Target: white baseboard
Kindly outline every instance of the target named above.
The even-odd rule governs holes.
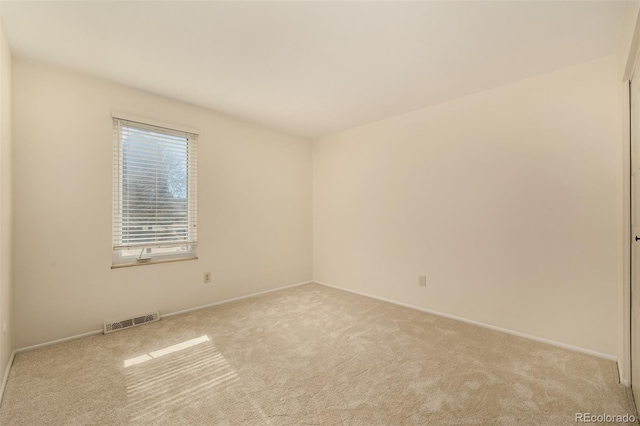
[[[220,301],[208,304],[160,315],[160,318],[165,318],[198,310],[207,308],[228,303],[262,295],[273,292],[312,283],[314,281],[307,281],[288,285],[268,290],[234,298]],[[65,342],[104,333],[102,329],[63,338],[42,343],[21,348],[15,350],[14,353],[20,353],[29,351]]]
[[[4,376],[1,384],[0,385],[0,405],[1,405],[9,375],[10,370],[13,364],[13,363],[16,353],[15,349],[11,354],[6,367]]]
[[[89,332],[71,336],[46,342],[17,349],[13,352],[19,353],[26,352],[37,349],[65,342],[95,335],[103,333],[103,330],[95,330],[90,332]]]
[[[229,303],[262,295],[290,288],[313,283],[313,281],[307,281],[294,284],[284,286],[260,292],[254,293],[247,295],[224,300],[208,304],[195,307],[160,315],[160,318],[165,318],[207,308]]]
[[[313,282],[318,284],[359,295],[379,300],[401,306],[439,316],[471,324],[485,328],[539,342],[574,351],[594,356],[616,362],[618,361],[617,357],[610,355],[579,347],[551,340],[530,335],[516,331],[499,327],[484,323],[440,312],[433,310],[412,305],[354,290],[315,280]]]
[[[161,318],[165,318],[186,313],[229,303],[303,285],[314,283],[386,302],[435,315],[475,325],[508,334],[582,353],[617,362],[616,357],[587,349],[550,340],[491,325],[420,307],[369,294],[314,280],[284,286],[264,291],[212,303],[191,308],[160,315]],[[0,403],[1,405],[2,399],[12,365],[16,354],[73,340],[103,333],[103,329],[93,331],[46,342],[17,349],[13,351],[9,360],[0,388]],[[628,387],[628,382],[621,378],[620,383]]]
[[[0,405],[1,405],[10,370],[12,366],[16,354],[33,350],[61,343],[103,333],[102,329],[67,337],[42,343],[17,349],[13,351],[9,360],[0,388]],[[208,304],[160,315],[161,318],[169,317],[194,311],[237,301],[262,295],[290,288],[313,283],[313,281],[306,281],[272,289],[247,295]]]

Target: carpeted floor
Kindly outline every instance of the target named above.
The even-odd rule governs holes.
[[[628,389],[618,384],[615,363],[315,284],[311,284],[165,319],[158,322],[104,336],[95,336],[19,354],[15,360],[0,411],[1,425],[113,425],[136,424],[177,425],[452,425],[575,425],[575,413],[635,414]]]

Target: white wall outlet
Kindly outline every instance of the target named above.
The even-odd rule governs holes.
[[[3,334],[7,335],[5,334],[7,334],[8,326],[7,322],[4,322],[3,327]]]
[[[211,283],[211,272],[205,272],[204,275],[204,283]]]
[[[426,282],[426,276],[424,275],[420,275],[418,285],[424,287],[426,287],[427,283]]]

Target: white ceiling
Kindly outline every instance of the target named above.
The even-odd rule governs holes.
[[[454,98],[614,53],[625,4],[617,1],[501,2],[148,2],[20,2],[2,1],[1,12],[14,55],[41,61],[96,75],[110,80],[227,113],[289,133],[311,138],[432,105]]]

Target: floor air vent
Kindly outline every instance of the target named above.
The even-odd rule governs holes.
[[[159,312],[155,312],[117,321],[109,322],[104,323],[104,334],[128,328],[150,322],[158,321],[160,319]]]

